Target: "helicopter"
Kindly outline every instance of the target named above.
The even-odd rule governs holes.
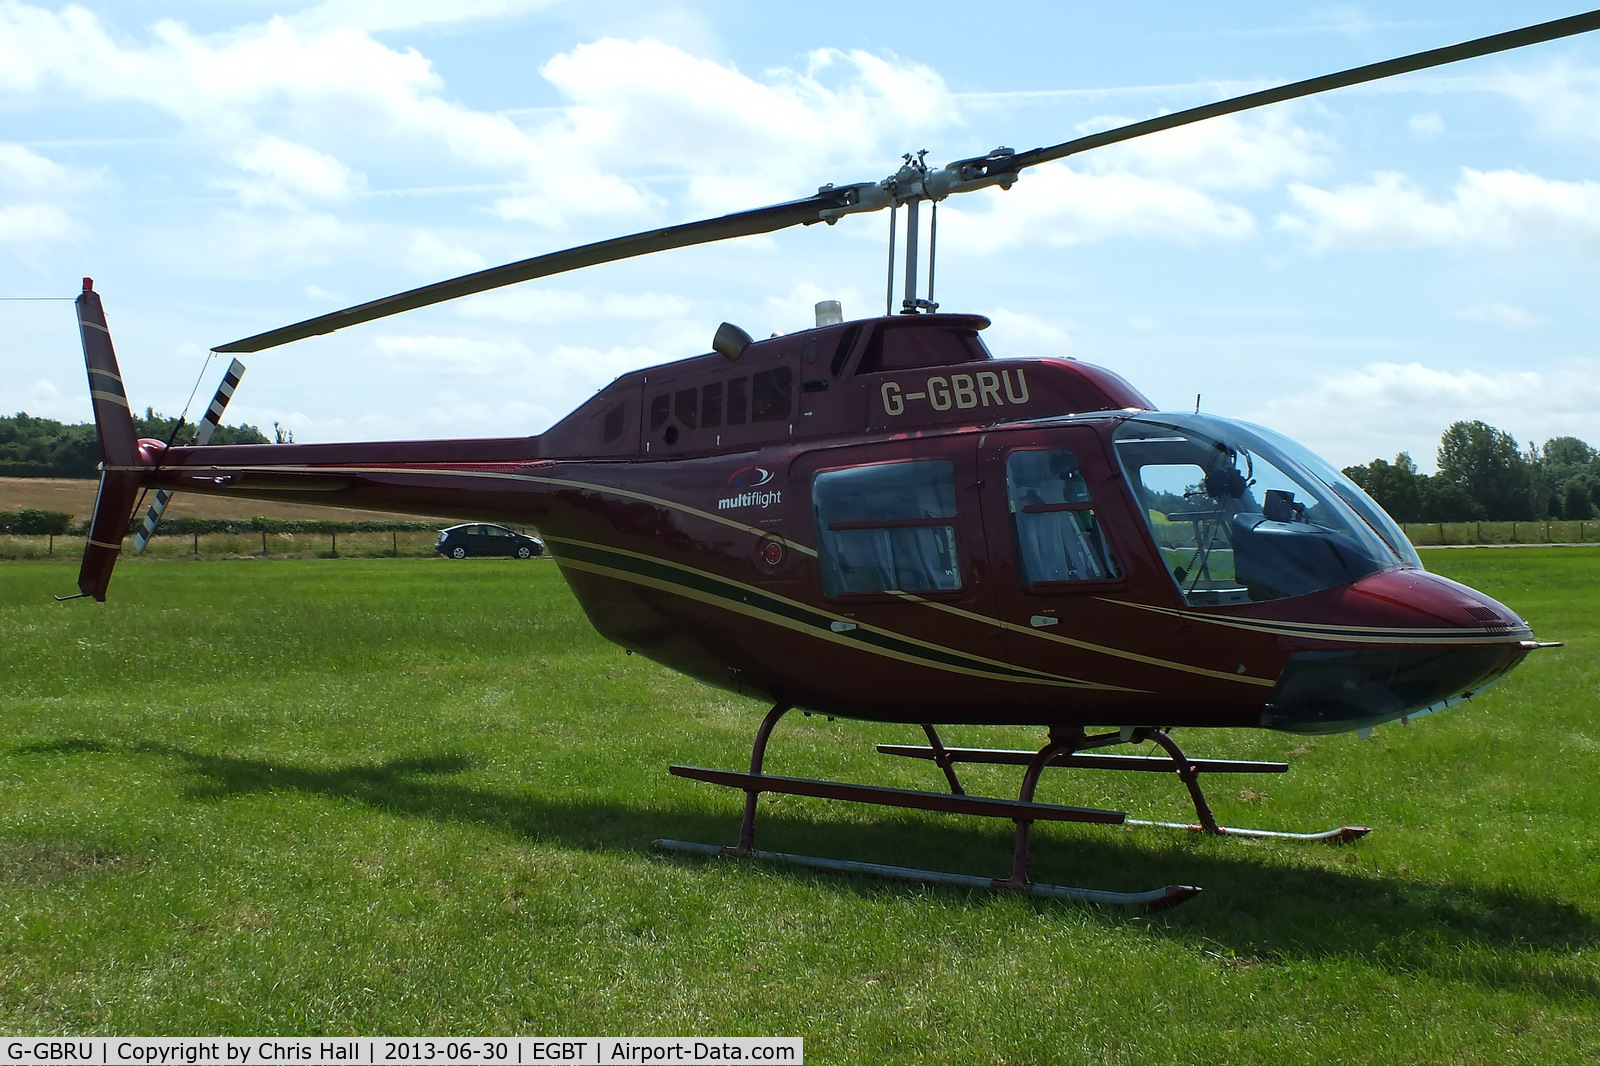
[[[1540,646],[1526,621],[1494,599],[1426,571],[1403,531],[1368,495],[1327,462],[1274,431],[1206,413],[1161,411],[1116,372],[1069,358],[996,358],[982,341],[983,315],[942,312],[933,298],[938,203],[957,193],[1016,183],[1027,168],[1176,127],[1373,80],[1600,29],[1595,11],[1207,104],[1026,152],[1003,148],[933,168],[920,151],[880,181],[823,186],[811,197],[570,248],[439,282],[215,347],[217,353],[250,353],[493,288],[647,254],[889,209],[891,267],[884,315],[847,321],[836,301],[818,303],[814,328],[760,340],[723,322],[707,353],[622,375],[541,435],[492,439],[217,446],[137,439],[100,296],[88,278],[76,303],[103,464],[76,596],[103,600],[141,493],[159,492],[135,544],[142,548],[172,491],[410,512],[534,525],[590,621],[606,639],[702,682],[770,705],[755,733],[748,772],[673,765],[672,775],[744,791],[745,811],[734,846],[658,840],[660,850],[755,857],[830,869],[1161,910],[1195,896],[1195,885],[1130,893],[1033,882],[1030,829],[1036,820],[1168,827],[1218,835],[1345,843],[1370,832],[1360,825],[1304,834],[1218,825],[1198,780],[1207,773],[1286,773],[1287,763],[1187,757],[1171,734],[1177,728],[1258,728],[1313,734],[1358,730],[1439,710],[1485,690]],[[780,793],[1012,820],[1017,829],[1010,876],[995,878],[756,850],[757,797]],[[922,727],[927,745],[878,745],[881,754],[933,762],[947,787],[922,791],[764,773],[765,752],[778,721],[792,711]],[[1169,773],[1181,779],[1196,813],[1194,822],[1145,822],[1118,811],[1035,802],[1037,782],[1047,767]],[[1043,746],[1021,750],[947,747],[940,726],[1020,726],[1046,729]],[[968,795],[957,770],[963,763],[1023,766],[1017,799]],[[904,297],[893,307],[896,220],[905,211]],[[205,418],[214,425],[244,370],[236,359]],[[922,204],[930,208],[926,297],[918,290]],[[1103,754],[1096,749],[1150,743],[1157,755]]]

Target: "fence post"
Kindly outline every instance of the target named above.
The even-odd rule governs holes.
[[[398,536],[397,531],[392,530],[393,557],[398,557]]]
[[[197,558],[198,554],[198,532],[193,533],[193,553]]]
[[[1481,521],[1476,523],[1476,541],[1479,545],[1483,543],[1481,528]]]
[[[1517,524],[1514,520],[1511,525],[1510,543],[1517,544],[1517,538],[1516,531]]]
[[[47,548],[47,555],[53,555],[53,534],[50,533]]]
[[[1437,543],[1441,545],[1445,543],[1444,538],[1442,521],[1437,524],[1437,532],[1438,538]]]
[[[333,557],[338,557],[337,546],[337,532],[330,532],[331,542],[331,553]]]
[[[267,546],[266,533],[263,529],[261,536],[262,536],[262,553],[263,557],[267,556]]]

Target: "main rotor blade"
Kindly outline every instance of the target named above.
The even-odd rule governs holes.
[[[892,177],[882,182],[838,187],[826,186],[813,197],[606,240],[542,255],[414,289],[219,346],[214,350],[224,353],[254,352],[409,310],[540,277],[647,254],[836,219],[844,214],[876,210],[901,203]],[[1298,82],[1150,119],[1050,146],[1017,153],[1001,150],[981,158],[961,161],[940,172],[960,171],[947,192],[965,191],[993,184],[1009,185],[1021,169],[1180,126],[1340,88],[1600,29],[1600,9],[1590,12]]]
[[[1020,169],[1184,125],[1344,87],[1517,48],[1600,29],[1600,10],[1596,10],[1516,30],[1317,77],[1177,112],[1047,147],[1017,153],[995,169]]]
[[[822,211],[843,206],[850,193],[849,189],[823,191],[809,198],[614,238],[534,257],[435,283],[235,341],[213,349],[221,354],[253,352],[411,310],[527,280],[656,252],[761,233],[822,220]]]

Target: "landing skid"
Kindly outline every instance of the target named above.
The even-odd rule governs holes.
[[[1117,892],[1033,883],[1029,874],[1031,825],[1038,820],[1171,828],[1222,836],[1345,844],[1369,833],[1367,827],[1345,826],[1323,832],[1301,833],[1219,826],[1199,785],[1200,773],[1284,773],[1287,763],[1188,758],[1166,732],[1151,726],[1089,736],[1082,730],[1052,731],[1049,742],[1037,751],[947,748],[931,724],[924,725],[928,746],[879,745],[880,753],[934,761],[944,773],[950,792],[931,792],[764,774],[764,754],[774,726],[790,708],[781,703],[770,710],[757,732],[748,773],[673,765],[671,774],[745,791],[746,805],[737,845],[729,847],[678,841],[656,841],[658,849],[794,863],[819,869],[1085,901],[1163,909],[1193,897],[1200,889],[1190,886],[1169,886],[1144,892]],[[1004,818],[1016,823],[1016,838],[1011,875],[1001,880],[879,864],[761,851],[753,847],[757,798],[764,792],[817,797],[941,812]],[[1041,772],[1049,766],[1175,773],[1184,782],[1195,808],[1197,823],[1129,819],[1124,812],[1038,803],[1033,799]],[[967,795],[954,768],[962,762],[1026,766],[1017,800]],[[1166,757],[1083,754],[1089,750],[1119,743],[1140,743],[1150,740],[1165,751]]]
[[[947,885],[972,889],[1003,889],[1011,886],[978,876],[931,871],[898,866],[756,850],[741,853],[736,849],[709,844],[662,839],[653,842],[654,849],[712,856],[732,856],[798,865],[829,872],[848,874],[863,874],[911,882]],[[1152,912],[1169,908],[1185,901],[1201,890],[1191,886],[1170,886],[1150,891],[1129,893],[1032,883],[1018,890],[1028,895],[1107,905],[1140,906]]]

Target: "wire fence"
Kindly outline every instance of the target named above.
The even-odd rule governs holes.
[[[1419,546],[1529,544],[1567,544],[1600,543],[1600,521],[1591,520],[1579,521],[1548,520],[1544,521],[1503,522],[1405,523],[1402,528],[1413,544]]]
[[[413,531],[341,532],[296,533],[282,532],[191,533],[152,537],[142,557],[159,559],[276,557],[280,558],[349,557],[421,557],[431,555],[438,535],[436,530]],[[81,559],[84,542],[82,535],[0,535],[0,561],[48,558]],[[124,555],[133,558],[131,538],[124,542]]]

